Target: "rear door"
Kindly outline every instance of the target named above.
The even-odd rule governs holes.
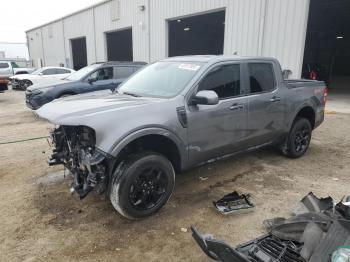
[[[245,86],[242,82],[242,72],[240,64],[232,62],[213,66],[205,76],[200,81],[194,94],[203,90],[213,90],[219,95],[219,103],[216,105],[203,105],[189,106],[188,117],[188,133],[189,155],[192,164],[198,163],[230,153],[240,149],[242,146],[246,136],[247,120],[247,111],[248,99],[245,95]]]
[[[283,129],[285,110],[286,107],[283,95],[282,85],[276,77],[275,72],[276,68],[274,63],[266,61],[267,62],[256,61],[258,62],[249,62],[245,64],[249,86],[248,105],[248,132],[249,132],[247,144],[249,147],[256,146],[271,142],[280,136]]]

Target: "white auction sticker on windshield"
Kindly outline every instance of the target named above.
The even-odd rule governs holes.
[[[196,71],[201,67],[199,65],[191,64],[181,64],[177,67],[180,69],[182,69]]]

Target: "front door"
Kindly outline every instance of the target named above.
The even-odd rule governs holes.
[[[189,155],[191,164],[195,164],[233,152],[240,149],[245,138],[246,133],[248,102],[241,80],[241,65],[236,63],[225,63],[225,64],[214,66],[201,80],[195,93],[204,90],[212,90],[216,92],[219,98],[219,103],[216,105],[203,105],[189,106],[189,110],[187,114],[188,118],[188,133]]]
[[[85,88],[84,92],[90,92],[104,90],[109,89],[114,90],[117,86],[116,82],[117,82],[114,78],[114,76],[113,67],[103,67],[105,68],[101,68],[94,72],[88,77],[87,82],[89,83]]]

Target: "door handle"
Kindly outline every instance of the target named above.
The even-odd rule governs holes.
[[[268,101],[272,102],[276,102],[281,100],[281,98],[276,96],[274,96]]]
[[[238,104],[236,103],[234,104],[228,109],[233,110],[239,110],[244,108],[243,104]]]

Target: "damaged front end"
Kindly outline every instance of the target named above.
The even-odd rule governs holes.
[[[74,178],[71,190],[72,193],[76,192],[80,197],[81,199],[87,196],[88,193],[94,189],[99,193],[103,193],[107,187],[107,166],[107,154],[99,150],[95,147],[96,141],[95,131],[92,128],[84,126],[59,126],[52,131],[51,135],[54,147],[53,149],[53,153],[49,161],[50,166],[63,164],[70,172]]]

